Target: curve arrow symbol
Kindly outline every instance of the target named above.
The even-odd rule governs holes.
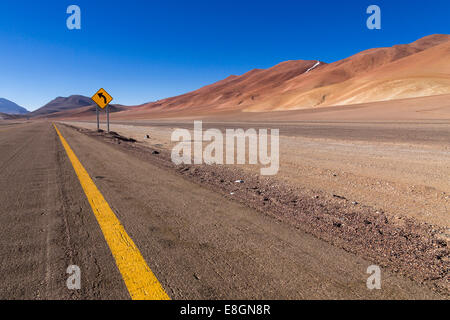
[[[103,98],[105,104],[107,104],[107,99],[104,95],[103,93],[98,93],[99,98]]]

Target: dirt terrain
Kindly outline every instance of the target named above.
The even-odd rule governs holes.
[[[176,299],[259,298],[265,299],[378,298],[447,298],[442,265],[430,259],[430,273],[421,269],[423,261],[431,257],[430,253],[439,250],[445,255],[445,247],[439,249],[440,241],[432,249],[424,239],[434,235],[430,227],[407,224],[414,244],[421,245],[417,264],[412,259],[410,269],[421,270],[420,276],[442,273],[436,279],[423,279],[423,285],[394,270],[388,265],[383,270],[383,290],[368,291],[366,287],[366,268],[376,260],[364,258],[362,252],[353,253],[337,244],[332,245],[330,239],[322,240],[286,219],[272,215],[272,209],[266,214],[255,206],[248,205],[219,190],[213,191],[211,185],[185,176],[190,170],[181,173],[166,166],[166,162],[155,154],[147,146],[78,130],[59,124],[60,130],[110,205],[170,297]],[[0,206],[2,258],[0,265],[0,298],[53,298],[58,299],[127,298],[128,294],[92,212],[51,123],[47,122],[32,122],[0,126],[0,161],[2,185]],[[65,285],[67,265],[78,264],[82,271],[82,289],[77,292],[67,290]],[[318,209],[316,199],[307,200],[303,195],[297,195],[303,209]],[[323,206],[336,205],[341,209],[345,205],[323,199]],[[362,217],[368,214],[369,209],[358,210]],[[225,189],[235,185],[229,180]],[[370,222],[378,226],[378,217]],[[268,195],[274,202],[276,193]]]
[[[231,122],[207,121],[203,123],[204,129],[217,128],[225,132],[225,128],[280,128],[280,169],[276,177],[293,185],[340,195],[357,202],[397,215],[414,218],[422,222],[433,224],[450,229],[450,186],[448,182],[450,167],[450,121],[393,121],[389,122],[349,121],[330,121],[277,122],[273,121],[262,122],[235,121]],[[174,144],[170,140],[172,131],[177,127],[193,130],[193,122],[184,120],[149,121],[119,121],[113,124],[112,129],[125,136],[131,137],[148,146],[171,150]],[[74,125],[92,129],[96,128],[93,122],[66,122]],[[259,173],[260,166],[246,166],[245,169],[253,173]]]

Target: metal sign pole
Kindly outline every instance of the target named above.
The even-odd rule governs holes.
[[[109,114],[109,105],[106,106],[107,120],[107,131],[109,134],[110,129]]]
[[[100,130],[99,125],[99,108],[100,107],[96,106],[96,110],[97,124],[97,131],[98,131]]]
[[[106,108],[107,126],[107,131],[109,134],[110,130],[109,115],[110,109],[109,111],[110,107],[109,103],[114,99],[102,88],[96,92],[91,98],[96,104],[97,128],[98,131],[100,131],[99,119],[99,115],[100,109],[102,110]]]

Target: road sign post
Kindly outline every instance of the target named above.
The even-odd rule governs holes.
[[[109,104],[106,108],[107,120],[107,131],[109,134],[110,129],[109,116]]]
[[[96,111],[97,125],[97,131],[98,131],[100,130],[99,125],[99,109],[97,105],[96,107]]]
[[[114,99],[102,88],[96,92],[92,97],[91,99],[97,104],[96,112],[97,116],[97,128],[98,132],[100,130],[99,125],[99,108],[103,109],[106,108],[107,122],[107,132],[111,131],[110,130],[109,119],[109,103]]]

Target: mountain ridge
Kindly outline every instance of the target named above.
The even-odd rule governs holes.
[[[27,114],[30,112],[25,108],[21,106],[20,106],[14,102],[5,98],[0,98],[0,113],[9,114],[11,115],[16,114]]]
[[[59,96],[31,113],[32,116],[38,116],[47,115],[63,111],[80,108],[80,107],[84,107],[95,104],[90,98],[82,95],[72,95],[67,97],[63,97]]]
[[[445,66],[450,59],[450,54],[444,49],[450,42],[450,35],[438,34],[424,37],[409,44],[401,44],[390,47],[374,48],[362,51],[342,60],[327,64],[318,60],[295,60],[285,61],[267,69],[253,69],[239,76],[232,75],[222,80],[181,95],[143,104],[131,111],[136,113],[161,112],[172,110],[208,110],[212,112],[223,110],[262,111],[293,110],[316,107],[382,101],[386,99],[400,99],[450,93],[450,71],[441,76],[434,72],[434,66]],[[386,68],[401,68],[403,60],[411,65],[411,72],[401,72],[402,78],[395,78],[395,74],[386,71]],[[426,60],[426,55],[433,55],[433,59],[438,61],[430,61],[430,67],[421,62]],[[440,50],[443,56],[439,58],[433,51]],[[416,79],[421,74],[425,77],[422,83]],[[355,97],[351,97],[352,92],[358,93]],[[417,62],[422,70],[414,66]],[[418,90],[413,91],[414,86],[419,86]],[[384,73],[377,70],[384,68]],[[321,63],[312,69],[317,62]],[[402,90],[401,85],[408,89]],[[427,83],[432,86],[427,89]]]
[[[30,113],[33,118],[53,118],[76,117],[88,116],[92,115],[96,113],[96,105],[94,101],[90,98],[86,96],[80,95],[69,95],[71,96],[65,97],[59,96],[49,102],[40,108]],[[109,109],[110,113],[120,112],[128,109],[128,107],[120,105],[114,104],[110,104]]]

